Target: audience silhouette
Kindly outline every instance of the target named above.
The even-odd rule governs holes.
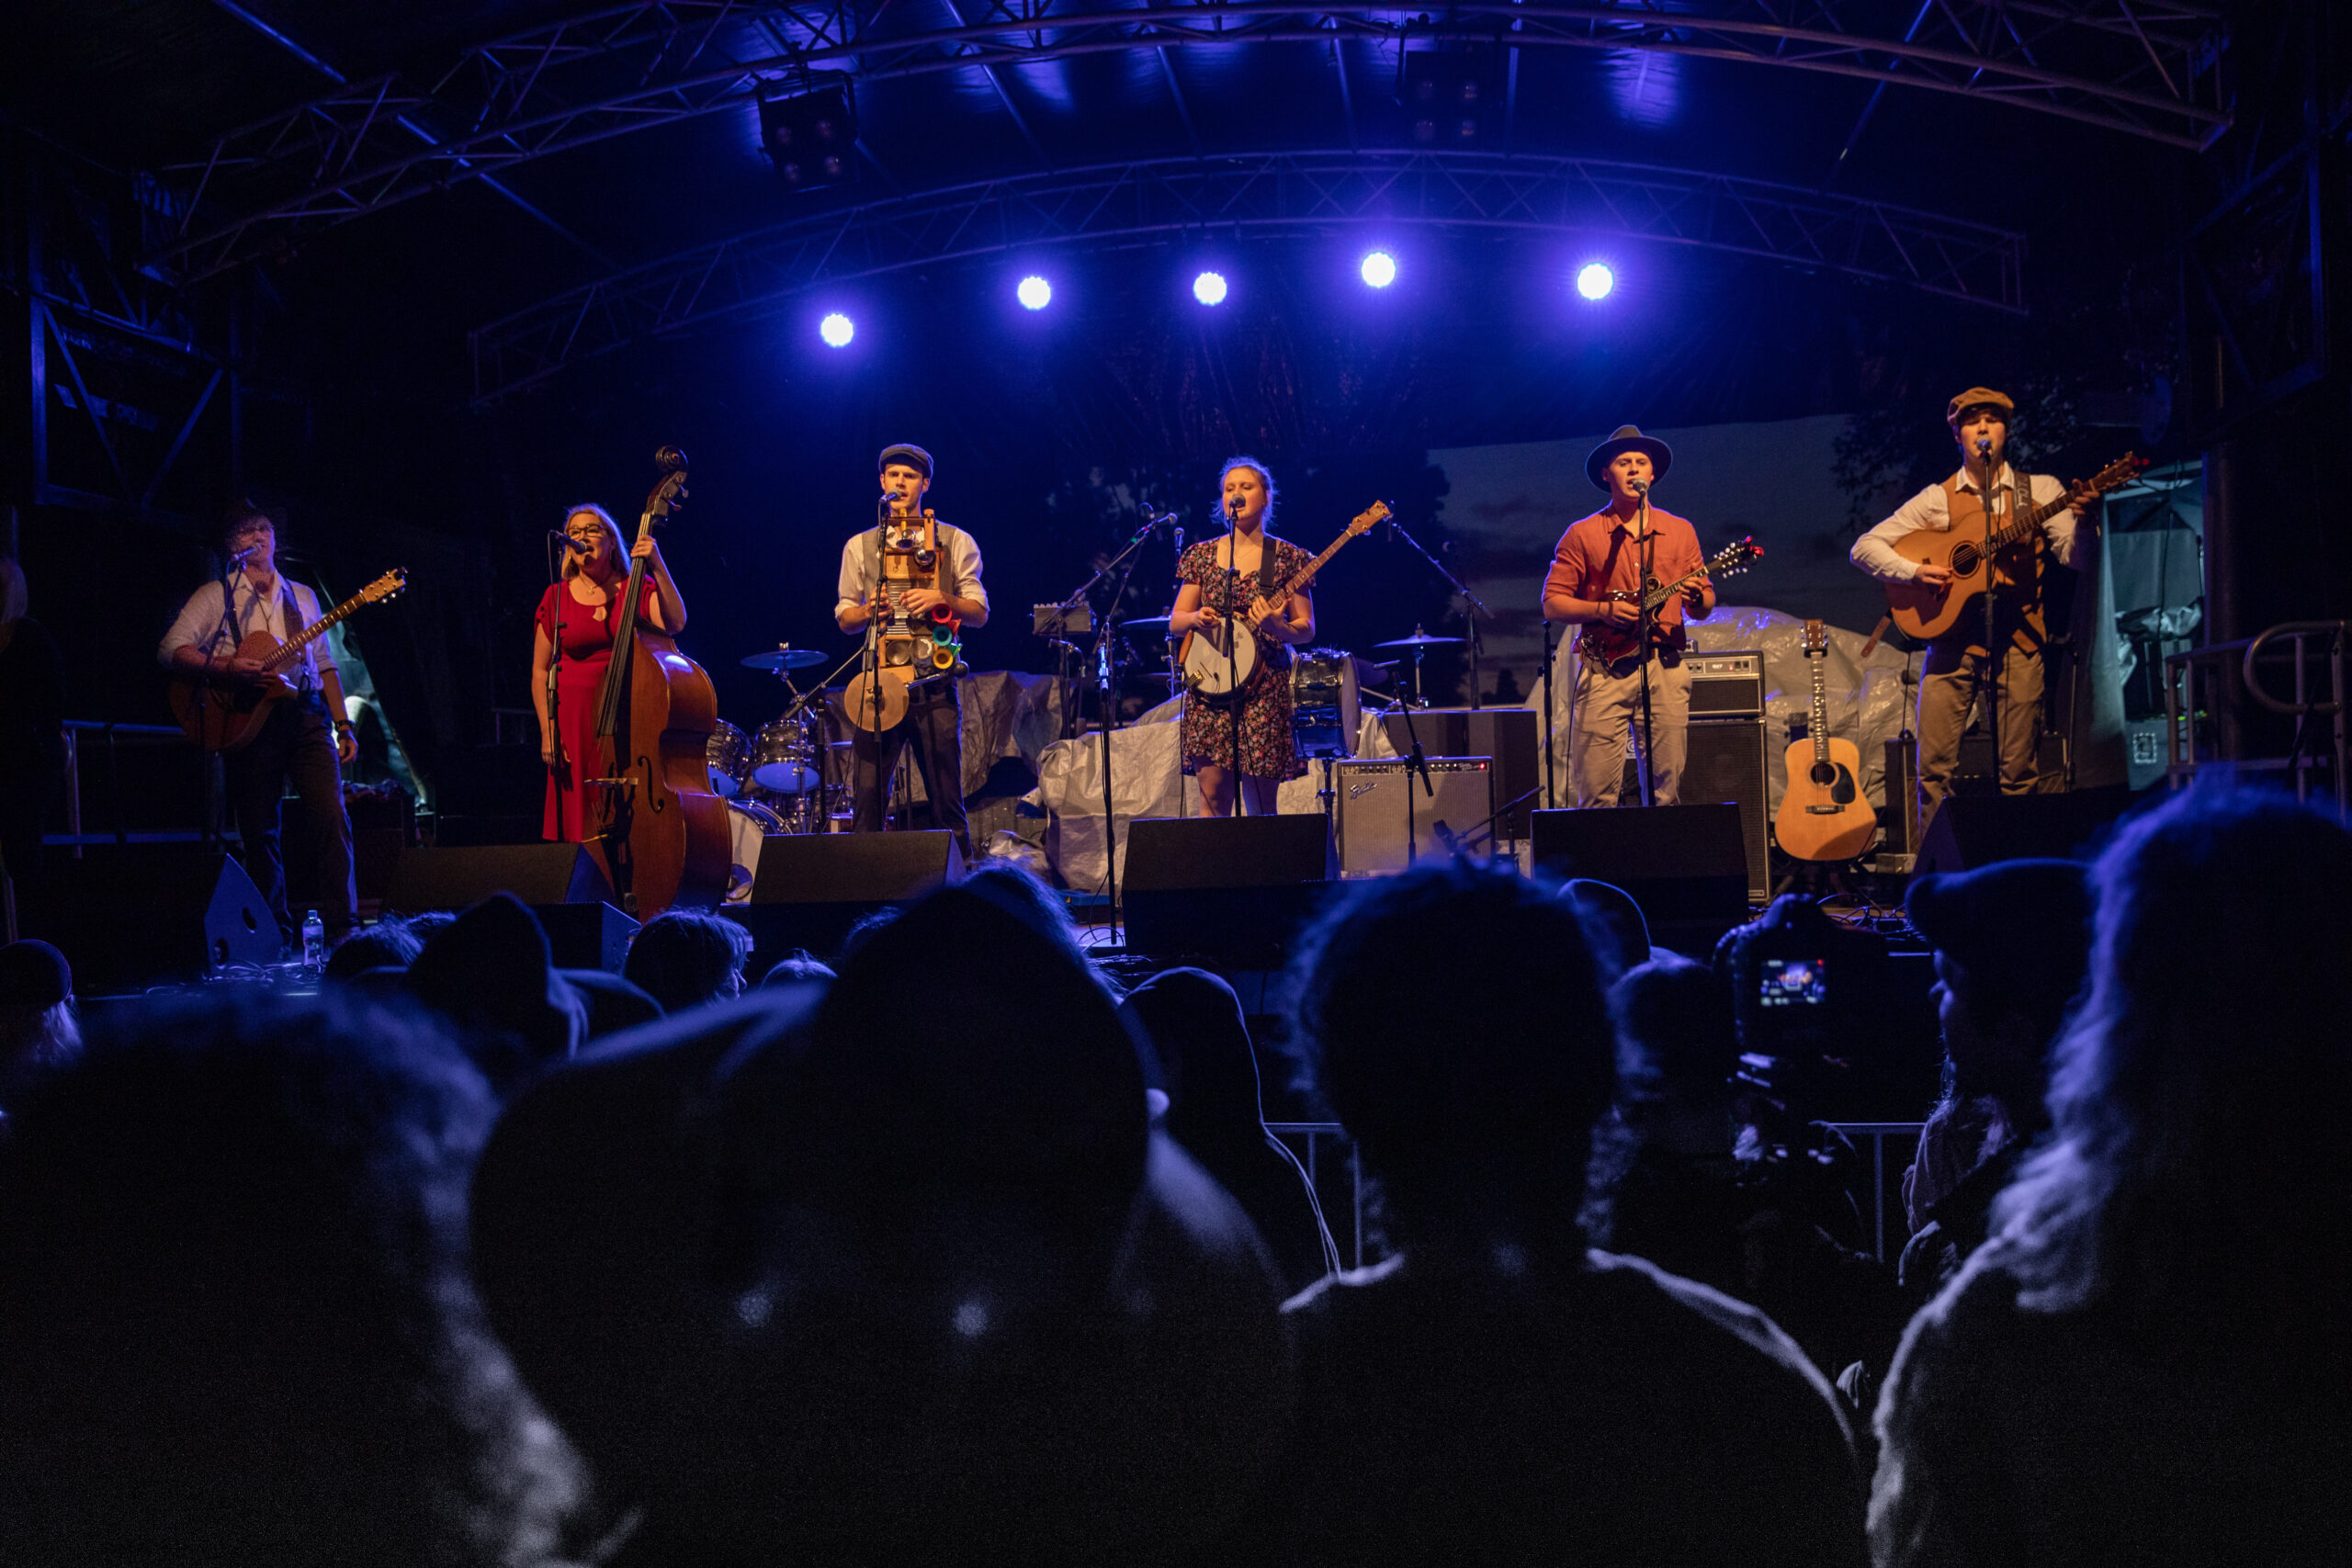
[[[1589,1250],[1579,1217],[1594,1125],[1610,1107],[1616,1077],[1609,987],[1615,957],[1572,901],[1504,869],[1426,865],[1352,890],[1306,935],[1298,956],[1299,1010],[1324,1091],[1385,1193],[1397,1254],[1378,1267],[1327,1280],[1285,1308],[1302,1336],[1302,1441],[1292,1457],[1270,1535],[1287,1561],[1339,1564],[1497,1562],[1831,1563],[1860,1562],[1862,1495],[1849,1431],[1826,1382],[1764,1314],[1644,1261]],[[1498,953],[1528,960],[1498,968]]]
[[[671,910],[646,921],[633,936],[622,971],[624,977],[650,996],[665,1013],[676,1013],[738,996],[744,987],[743,967],[753,947],[751,933],[739,922],[701,911]]]
[[[2335,1266],[2352,1241],[2343,1129],[2352,1066],[2341,1012],[2312,987],[2352,971],[2352,833],[2281,794],[2200,784],[2124,829],[2098,863],[2089,996],[2052,1056],[2049,1134],[1993,1207],[1993,1236],[1910,1325],[1877,1411],[1882,1448],[1869,1524],[1878,1563],[2341,1563],[2352,1524],[2344,1479],[2352,1417]]]

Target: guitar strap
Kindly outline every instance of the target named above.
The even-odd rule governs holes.
[[[1278,553],[1275,541],[1272,536],[1261,536],[1261,558],[1258,576],[1258,598],[1266,598],[1278,584]]]
[[[304,630],[306,625],[291,580],[281,573],[280,587],[284,604],[284,619],[287,631],[286,640],[289,643]],[[300,654],[302,672],[298,686],[298,694],[306,695],[313,689],[312,672],[315,667],[311,657],[311,649],[305,646]]]

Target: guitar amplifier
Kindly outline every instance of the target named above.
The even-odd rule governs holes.
[[[1399,873],[1422,857],[1450,852],[1439,829],[1457,836],[1464,849],[1475,854],[1491,853],[1492,842],[1486,822],[1495,809],[1491,758],[1426,758],[1430,793],[1424,791],[1419,773],[1404,760],[1345,761],[1333,763],[1339,859],[1343,879]]]
[[[1692,717],[1762,715],[1765,711],[1762,654],[1756,651],[1689,653],[1683,660],[1691,676],[1690,712]]]

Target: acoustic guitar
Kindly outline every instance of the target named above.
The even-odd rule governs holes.
[[[1947,587],[1930,588],[1912,581],[1884,584],[1895,625],[1916,639],[1932,639],[1953,628],[1989,582],[1987,562],[2003,550],[2029,541],[2035,529],[2077,501],[2099,496],[2133,480],[2149,464],[2129,453],[2052,502],[2019,509],[2006,525],[1987,532],[1987,518],[1979,498],[1962,493],[1951,494],[1950,530],[1917,529],[1894,544],[1894,552],[1916,564],[1944,566],[1954,579]]]
[[[277,703],[296,694],[287,674],[311,644],[361,606],[391,598],[405,590],[405,570],[390,570],[283,642],[265,631],[254,631],[243,639],[233,656],[256,658],[264,661],[264,678],[257,680],[181,672],[172,677],[169,699],[175,718],[190,740],[210,751],[241,750],[256,737]]]
[[[1807,620],[1802,644],[1810,672],[1810,727],[1808,738],[1793,740],[1786,750],[1784,795],[1775,820],[1775,836],[1782,851],[1793,858],[1812,862],[1853,860],[1867,849],[1878,829],[1877,814],[1860,787],[1860,757],[1855,742],[1829,734],[1825,682],[1828,637],[1824,621]]]
[[[1215,704],[1227,702],[1248,683],[1260,660],[1256,637],[1239,614],[1227,615],[1185,635],[1178,654],[1187,684],[1195,695]],[[1379,501],[1354,517],[1337,539],[1264,599],[1278,609],[1310,584],[1318,571],[1344,545],[1393,514],[1387,503]],[[1230,659],[1227,650],[1228,633],[1232,646]]]

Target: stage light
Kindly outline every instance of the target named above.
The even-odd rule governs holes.
[[[828,85],[760,98],[757,105],[763,149],[785,185],[791,188],[814,188],[852,183],[855,175],[854,148],[858,133],[857,117],[850,84],[838,80]]]
[[[1595,262],[1584,265],[1577,275],[1576,283],[1577,290],[1586,299],[1597,301],[1608,296],[1613,288],[1614,279],[1612,270],[1604,264]]]
[[[1049,281],[1039,276],[1032,275],[1023,277],[1017,286],[1016,296],[1021,305],[1031,310],[1042,310],[1051,301],[1053,290]]]
[[[820,335],[828,345],[836,348],[845,347],[854,336],[854,324],[849,317],[840,312],[833,312],[825,316],[820,323]]]
[[[1361,275],[1363,282],[1372,288],[1382,288],[1389,286],[1396,277],[1397,268],[1394,258],[1384,251],[1374,251],[1364,257],[1361,265]]]
[[[1193,291],[1196,300],[1204,305],[1215,306],[1223,302],[1228,293],[1227,281],[1221,274],[1214,271],[1204,271],[1197,275],[1193,284]]]

